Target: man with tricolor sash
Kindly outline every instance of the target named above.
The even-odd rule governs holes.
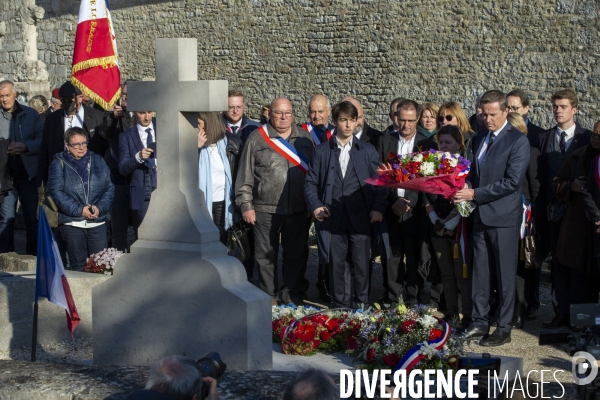
[[[305,176],[312,157],[314,146],[309,134],[293,124],[294,115],[291,102],[284,98],[278,98],[272,101],[269,123],[261,126],[250,134],[245,144],[241,157],[235,189],[236,201],[242,212],[243,221],[252,225],[255,239],[255,256],[259,271],[260,288],[271,296],[275,305],[279,297],[284,302],[301,302],[308,287],[308,282],[304,277],[307,261],[307,207],[304,199],[303,188]],[[280,235],[283,249],[283,286],[277,291],[277,265]]]
[[[329,117],[331,113],[331,104],[328,98],[323,95],[313,95],[308,103],[308,115],[310,120],[300,126],[310,134],[315,146],[330,139],[335,129],[333,125],[329,123]]]

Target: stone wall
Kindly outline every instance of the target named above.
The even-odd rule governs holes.
[[[475,96],[492,87],[507,91],[519,86],[530,93],[534,107],[532,113],[534,121],[544,126],[553,124],[549,99],[552,92],[564,88],[576,89],[580,97],[579,120],[589,127],[599,118],[600,76],[599,4],[596,0],[296,0],[193,0],[171,1],[145,0],[111,0],[123,78],[151,78],[154,74],[153,56],[155,39],[161,37],[197,37],[199,41],[199,79],[229,79],[230,88],[239,88],[247,94],[250,115],[257,117],[260,105],[282,95],[293,99],[298,123],[306,114],[306,101],[313,93],[325,93],[335,100],[349,93],[363,101],[368,122],[381,129],[387,125],[388,104],[394,97],[401,96],[421,101],[458,101],[472,113]],[[38,24],[39,58],[47,64],[51,86],[68,78],[79,0],[36,0],[46,11],[46,18]],[[0,5],[0,20],[7,21],[8,32],[0,41],[0,75],[12,77],[11,65],[18,56],[19,44],[14,40],[10,5],[17,0]]]

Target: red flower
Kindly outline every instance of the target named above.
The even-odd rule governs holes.
[[[408,320],[404,322],[403,322],[401,326],[400,327],[404,333],[410,333],[416,326],[416,322],[413,320]]]
[[[313,343],[313,349],[316,349],[321,343],[320,341],[316,340]]]
[[[286,330],[284,329],[282,329],[279,336],[280,336],[280,339],[283,340]]]
[[[321,340],[321,341],[325,341],[325,342],[330,340],[331,338],[331,334],[327,331],[322,331],[319,336]]]
[[[370,347],[367,351],[366,358],[368,362],[372,362],[375,357],[375,349],[371,348]]]
[[[359,345],[357,341],[353,336],[349,336],[346,340],[346,349],[349,350],[357,350],[359,347]]]
[[[396,367],[398,364],[400,360],[400,358],[397,354],[391,353],[393,354],[388,354],[384,359],[385,364],[386,364],[391,367]]]
[[[435,340],[443,336],[441,335],[443,334],[441,330],[437,329],[433,328],[435,329],[431,329],[429,336],[429,340]]]
[[[330,332],[335,333],[339,333],[340,329],[340,326],[337,320],[333,319],[331,319],[325,323],[325,325]]]

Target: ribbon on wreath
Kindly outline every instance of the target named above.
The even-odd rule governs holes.
[[[420,353],[420,350],[423,345],[434,345],[436,350],[440,350],[445,344],[449,338],[451,333],[451,328],[449,324],[443,320],[439,320],[442,326],[443,330],[441,337],[436,339],[427,341],[427,342],[418,344],[409,351],[405,355],[398,364],[393,372],[404,369],[408,372],[424,359],[427,357],[425,355]]]

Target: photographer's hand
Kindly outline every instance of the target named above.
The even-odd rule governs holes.
[[[202,381],[210,384],[210,387],[208,395],[205,400],[219,400],[219,395],[217,391],[217,380],[213,378],[209,377],[204,377],[203,376]]]

